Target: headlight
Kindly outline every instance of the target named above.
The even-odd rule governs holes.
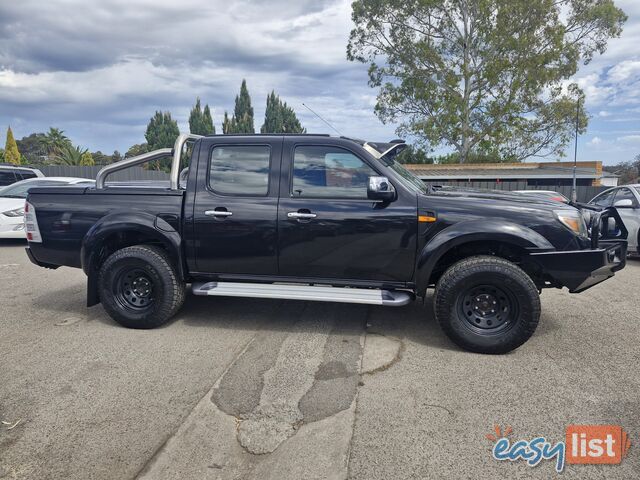
[[[3,212],[3,216],[4,215],[8,217],[20,217],[24,216],[24,207],[20,207],[15,209]]]
[[[587,228],[585,220],[581,213],[577,210],[555,210],[554,213],[559,221],[577,235],[587,237]]]

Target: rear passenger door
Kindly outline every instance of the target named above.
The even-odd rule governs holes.
[[[193,207],[193,246],[197,271],[206,274],[250,276],[257,275],[278,275],[277,252],[277,227],[278,181],[282,148],[282,137],[217,137],[203,139],[200,148]]]

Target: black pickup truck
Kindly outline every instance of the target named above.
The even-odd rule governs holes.
[[[95,187],[50,187],[31,189],[24,209],[29,244],[27,253],[32,262],[45,268],[82,267],[88,278],[88,306],[100,303],[118,323],[131,328],[151,328],[163,324],[181,308],[188,286],[195,295],[273,298],[401,306],[419,297],[424,299],[428,288],[435,287],[434,306],[436,318],[448,336],[458,345],[475,352],[504,353],[521,346],[533,333],[540,317],[540,291],[548,287],[565,288],[577,293],[609,278],[626,264],[626,230],[614,208],[594,213],[589,226],[578,208],[527,196],[431,189],[395,160],[404,142],[375,143],[323,135],[223,135],[203,137],[182,134],[173,149],[158,150],[105,167],[97,176]],[[170,180],[167,184],[123,183],[105,181],[115,171],[165,157],[172,157]]]

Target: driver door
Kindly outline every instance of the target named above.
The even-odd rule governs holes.
[[[413,278],[417,227],[417,197],[397,188],[398,198],[393,202],[374,201],[367,198],[368,177],[380,175],[374,163],[345,147],[329,144],[297,143],[292,139],[285,139],[278,214],[279,275],[287,277],[321,279],[345,279],[374,282],[386,281],[407,282]]]

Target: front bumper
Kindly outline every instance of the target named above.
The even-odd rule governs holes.
[[[530,254],[531,259],[558,285],[566,286],[571,293],[579,293],[614,276],[615,272],[621,270],[626,265],[627,244],[625,240],[616,240],[618,241],[600,242],[599,248],[593,249],[573,251],[555,251]]]

